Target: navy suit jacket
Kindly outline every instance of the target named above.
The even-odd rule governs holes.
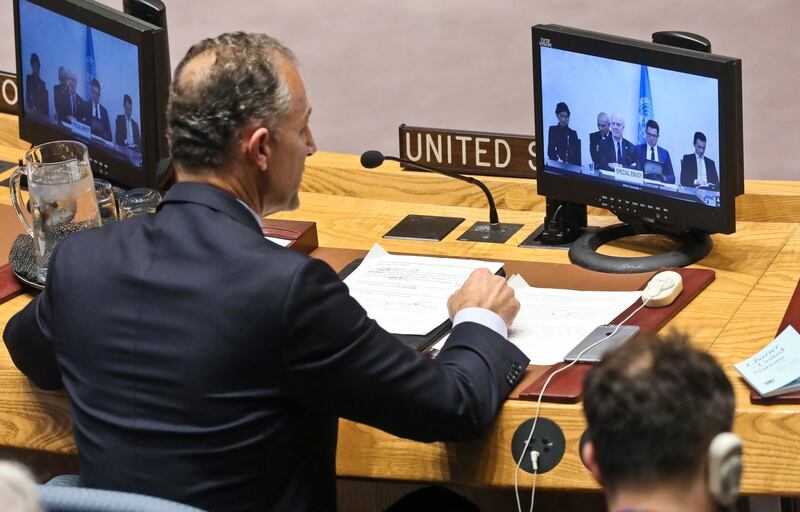
[[[657,145],[658,161],[663,164],[663,175],[645,175],[645,178],[652,179],[657,179],[666,183],[675,184],[675,179],[674,172],[669,153],[667,150]],[[646,143],[637,145],[635,149],[636,167],[640,170],[642,170],[644,165],[644,161],[647,160],[647,155],[648,147]]]
[[[98,104],[100,119],[94,118],[94,103],[90,97],[79,106],[79,112],[78,116],[82,122],[90,126],[92,134],[100,137],[108,141],[112,141],[112,136],[109,118],[107,110],[102,104]]]
[[[597,165],[600,163],[600,147],[602,142],[607,139],[611,137],[610,132],[606,135],[605,139],[602,136],[601,131],[593,132],[589,135],[590,144],[590,155],[593,162]]]
[[[621,161],[617,162],[616,146],[613,137],[610,136],[600,143],[599,160],[596,166],[602,169],[610,170],[610,163],[619,163],[626,167],[631,167],[635,165],[636,159],[635,160],[634,146],[631,142],[624,138],[621,139]]]
[[[333,510],[336,506],[335,462],[338,416],[365,423],[397,435],[423,441],[475,439],[486,429],[529,361],[517,348],[483,325],[467,322],[456,326],[436,361],[407,348],[370,319],[327,264],[266,240],[250,211],[222,189],[195,183],[178,183],[168,192],[157,213],[74,234],[58,246],[50,263],[47,288],[9,322],[3,337],[15,364],[39,386],[54,389],[63,382],[71,403],[83,485],[155,495],[211,510]]]
[[[549,126],[548,141],[548,158],[551,160],[558,160],[575,165],[581,165],[580,141],[575,130],[570,129],[569,127],[563,128],[559,125]]]
[[[68,89],[65,87],[61,93],[55,95],[54,98],[55,107],[58,121],[68,121],[70,116],[74,117],[77,120],[83,122],[80,118],[82,113],[84,100],[76,92],[75,99],[76,108],[73,110],[71,99]]]
[[[691,153],[683,156],[681,163],[681,174],[680,179],[681,185],[688,187],[696,187],[693,180],[697,179],[697,162],[695,153]],[[719,180],[714,161],[707,157],[703,157],[706,170],[707,180],[709,183],[719,188]]]
[[[124,114],[116,117],[115,123],[116,127],[115,132],[115,144],[124,145],[127,138],[127,125]],[[131,118],[133,146],[141,147],[141,138],[138,124]]]
[[[49,116],[49,105],[47,88],[43,80],[39,77],[30,74],[26,76],[26,104],[28,109],[34,111],[43,116]]]

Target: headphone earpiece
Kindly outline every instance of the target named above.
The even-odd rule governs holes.
[[[715,436],[708,447],[708,486],[710,494],[719,505],[726,507],[732,506],[738,497],[743,467],[742,460],[742,441],[737,435],[730,432],[724,432]]]

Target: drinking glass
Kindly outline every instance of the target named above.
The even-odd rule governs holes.
[[[96,194],[100,215],[102,220],[105,221],[110,219],[115,220],[118,218],[115,196],[112,186],[107,180],[96,178],[94,180]]]
[[[137,188],[127,191],[119,200],[119,216],[120,220],[146,214],[155,213],[161,200],[161,195],[155,190],[147,188]]]
[[[48,263],[53,250],[59,242],[74,232],[91,227],[99,227],[101,222],[87,148],[84,144],[76,141],[55,141],[36,146],[27,152],[25,158],[25,168],[18,168],[12,175],[10,182],[11,200],[20,220],[33,239],[36,279],[43,284],[46,280]],[[24,212],[24,204],[19,192],[19,181],[23,173],[27,174],[30,210],[30,222]]]

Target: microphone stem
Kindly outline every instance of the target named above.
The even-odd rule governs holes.
[[[425,165],[419,164],[406,160],[390,156],[385,156],[384,159],[398,162],[425,171],[437,173],[469,183],[478,186],[485,194],[489,207],[489,222],[492,227],[499,226],[499,217],[492,194],[486,185],[482,182],[474,178],[465,176]]]

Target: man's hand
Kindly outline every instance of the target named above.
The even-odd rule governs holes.
[[[448,300],[448,309],[451,320],[460,309],[471,307],[481,307],[492,311],[500,316],[505,322],[507,326],[511,325],[520,308],[520,304],[514,295],[514,291],[507,283],[506,278],[492,274],[487,268],[480,268],[472,272],[460,289],[453,293]]]

